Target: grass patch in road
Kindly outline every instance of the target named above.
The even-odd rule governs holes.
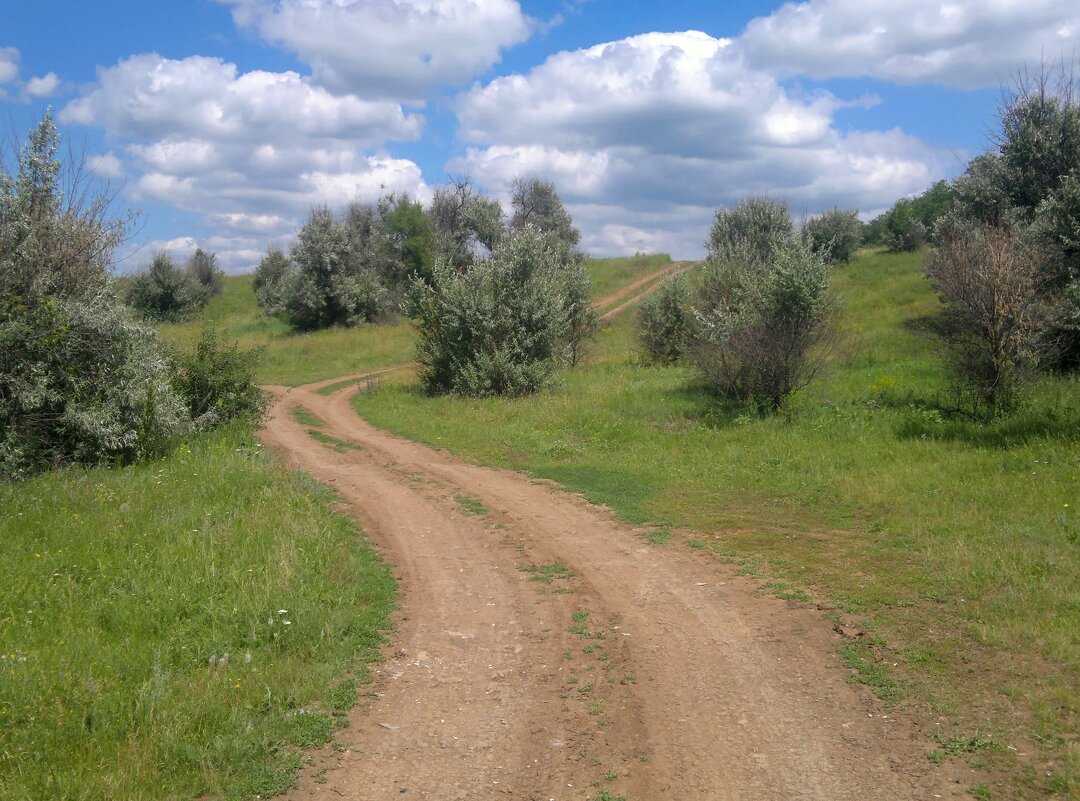
[[[663,527],[661,528],[651,529],[643,532],[642,536],[648,543],[658,546],[666,545],[670,540],[672,535],[671,528]]]
[[[355,443],[340,439],[315,429],[307,430],[308,435],[317,441],[332,448],[338,452],[343,453],[351,451],[363,451],[364,447]]]
[[[521,569],[531,575],[531,580],[546,584],[550,584],[558,579],[568,579],[574,577],[574,573],[564,564],[560,563],[549,563],[540,565],[530,565]]]
[[[386,382],[383,391],[355,399],[357,411],[374,424],[483,464],[518,469],[561,484],[640,527],[683,528],[696,532],[686,546],[715,553],[765,578],[812,589],[816,601],[859,616],[891,649],[881,669],[897,688],[882,691],[925,705],[963,730],[986,723],[1019,742],[1034,741],[1052,776],[1019,778],[1019,791],[1035,797],[1052,785],[1061,796],[1080,798],[1080,432],[1080,380],[1047,377],[1018,416],[986,427],[951,418],[936,406],[948,383],[931,343],[915,331],[939,305],[922,272],[921,256],[866,253],[834,273],[846,343],[815,383],[793,397],[780,414],[764,418],[725,407],[699,385],[688,366],[643,368],[633,346],[633,314],[619,317],[599,334],[591,363],[563,373],[561,387],[533,397],[514,399],[426,398],[402,375]]]
[[[481,500],[465,495],[457,494],[453,497],[459,507],[460,512],[467,516],[482,516],[488,514],[490,510],[485,506]]]
[[[294,406],[291,412],[292,419],[302,425],[315,428],[321,428],[325,427],[324,421],[319,418],[302,405]]]
[[[5,544],[0,575],[0,787],[5,798],[265,798],[292,786],[302,750],[329,741],[340,714],[357,701],[355,687],[367,677],[365,663],[375,658],[394,601],[394,579],[351,522],[333,510],[333,494],[306,475],[271,461],[250,437],[234,430],[201,435],[165,459],[123,469],[71,470],[0,488],[0,536]]]

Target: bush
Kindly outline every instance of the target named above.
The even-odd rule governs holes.
[[[803,235],[811,251],[819,255],[829,264],[846,263],[854,257],[862,241],[862,224],[858,218],[858,211],[845,211],[836,208],[808,220],[803,230]]]
[[[216,254],[206,252],[199,247],[190,258],[187,264],[187,270],[205,289],[209,296],[215,296],[222,293],[224,274],[217,266]]]
[[[260,262],[256,269],[254,277],[254,288],[257,302],[265,315],[271,316],[283,312],[284,294],[284,288],[292,268],[291,262],[280,248],[271,247],[266,255]]]
[[[444,262],[437,263],[430,282],[416,280],[408,300],[408,310],[418,329],[417,355],[421,382],[428,392],[483,396],[527,394],[539,390],[551,381],[559,362],[565,357],[573,285],[586,281],[582,260],[569,255],[562,243],[529,227],[498,245],[492,255],[464,271]]]
[[[509,228],[513,232],[519,232],[530,226],[562,243],[567,250],[574,250],[580,242],[581,235],[558,195],[554,184],[535,177],[529,178],[518,177],[514,179],[512,189],[512,215]]]
[[[690,296],[684,277],[676,276],[640,304],[638,316],[637,336],[648,360],[653,363],[672,364],[680,360],[684,355],[691,330],[692,315],[690,308]]]
[[[1051,353],[1051,341],[1046,337],[1052,313],[1045,290],[1048,274],[1046,268],[1049,257],[1029,230],[982,224],[957,216],[942,223],[940,243],[929,261],[927,271],[944,304],[944,318],[939,334],[946,347],[960,407],[976,415],[992,418],[1015,409],[1021,390]]]
[[[191,321],[205,306],[210,296],[210,291],[196,279],[193,273],[177,266],[166,252],[160,252],[153,259],[149,267],[134,275],[130,280],[127,291],[127,302],[147,320],[173,323]]]
[[[748,256],[762,263],[768,262],[778,250],[787,248],[794,238],[795,231],[793,222],[786,204],[761,197],[751,197],[741,202],[733,209],[718,209],[706,243],[709,259],[722,260],[734,257],[743,258]]]
[[[358,210],[351,210],[350,224],[335,219],[326,207],[314,209],[290,251],[293,267],[282,287],[282,307],[288,323],[301,330],[311,330],[376,322],[388,316],[391,311],[389,293],[375,270],[360,259],[367,240],[363,227],[367,221]]]
[[[890,210],[864,226],[863,231],[863,245],[870,247],[885,245],[894,252],[912,252],[923,246],[928,238],[932,241],[933,231],[938,221],[953,208],[957,194],[955,188],[946,181],[941,179],[920,195],[902,199]]]
[[[890,252],[896,253],[915,252],[924,246],[927,241],[927,227],[920,217],[913,201],[909,199],[900,199],[885,216],[884,224],[883,243]]]
[[[741,236],[705,262],[703,285],[694,305],[696,334],[689,354],[709,384],[725,398],[752,405],[763,411],[778,408],[788,395],[811,381],[822,362],[832,335],[832,302],[829,289],[828,265],[799,240],[776,246],[773,239]],[[772,250],[767,259],[763,259],[762,241]]]
[[[177,358],[178,368],[174,386],[187,405],[188,411],[195,426],[200,429],[207,429],[232,421],[240,421],[250,424],[258,424],[264,416],[267,406],[266,394],[258,387],[256,372],[263,348],[241,351],[236,344],[227,346],[222,343],[217,331],[204,326],[200,340],[192,354],[182,354]]]
[[[13,479],[72,464],[129,463],[161,451],[172,438],[187,431],[190,425],[182,402],[168,381],[172,369],[151,328],[133,322],[126,310],[104,297],[89,301],[48,300],[32,307],[9,302],[0,306],[0,433],[0,478]]]

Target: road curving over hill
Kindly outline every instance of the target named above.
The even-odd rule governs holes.
[[[677,543],[653,546],[605,509],[522,474],[470,465],[447,454],[385,433],[362,421],[349,404],[356,387],[321,396],[316,390],[334,381],[291,389],[274,388],[276,399],[262,438],[297,465],[332,486],[394,568],[402,589],[396,627],[368,697],[352,714],[350,728],[335,735],[349,750],[323,755],[292,798],[380,799],[398,797],[452,801],[582,799],[768,801],[916,800],[963,797],[962,786],[927,761],[928,739],[910,723],[886,712],[864,689],[852,686],[836,655],[836,635],[817,611],[760,594],[753,582],[707,556]],[[317,441],[290,414],[300,405],[323,421],[322,433],[357,447],[348,449]]]

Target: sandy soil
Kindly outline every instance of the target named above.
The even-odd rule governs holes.
[[[365,423],[349,405],[355,386],[324,397],[313,391],[328,382],[293,389],[275,388],[276,401],[263,439],[301,467],[337,489],[346,509],[362,523],[401,581],[400,608],[384,662],[377,667],[371,695],[352,713],[350,728],[337,733],[347,752],[324,752],[292,798],[538,799],[708,799],[766,801],[962,798],[961,786],[924,757],[931,744],[910,722],[889,714],[863,689],[852,685],[836,655],[837,635],[816,610],[761,595],[756,585],[710,557],[676,543],[654,546],[603,508],[518,473],[472,466],[439,451],[389,435]],[[299,404],[327,422],[324,432],[363,448],[342,452],[314,440],[289,414]],[[533,569],[556,563],[571,572],[544,584]]]

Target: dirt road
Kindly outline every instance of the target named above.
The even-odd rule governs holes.
[[[598,310],[602,310],[619,301],[624,301],[608,311],[601,314],[601,320],[607,322],[643,300],[656,291],[671,278],[692,268],[694,263],[688,262],[674,262],[621,288],[617,291],[597,299],[592,304]]]
[[[313,391],[324,383],[278,393],[264,439],[336,490],[395,568],[402,590],[396,630],[374,683],[375,696],[352,713],[352,727],[336,735],[350,750],[322,757],[320,779],[305,778],[294,798],[540,799],[720,799],[733,801],[960,798],[959,786],[931,767],[924,754],[930,744],[909,725],[886,714],[868,693],[850,685],[835,655],[836,636],[817,611],[759,595],[753,583],[708,557],[677,544],[651,545],[604,509],[519,474],[472,466],[438,451],[388,435],[364,423],[350,407],[351,388],[324,397]],[[317,442],[288,413],[300,404],[326,422],[323,432],[362,448],[348,451]]]

